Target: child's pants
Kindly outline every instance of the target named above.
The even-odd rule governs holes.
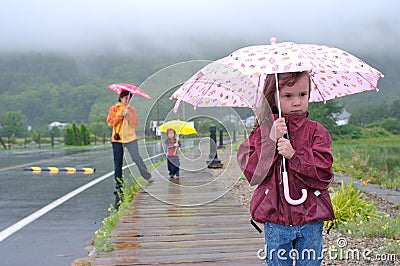
[[[175,176],[179,177],[179,173],[180,161],[178,156],[167,156],[167,164],[170,178]]]

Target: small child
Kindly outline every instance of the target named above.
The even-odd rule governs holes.
[[[165,141],[166,151],[167,149],[167,164],[170,178],[174,178],[175,175],[178,179],[179,177],[180,162],[178,154],[178,149],[181,145],[180,141],[176,139],[176,133],[174,129],[170,128],[166,131],[167,138]]]

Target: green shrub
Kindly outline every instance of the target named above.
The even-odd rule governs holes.
[[[343,181],[342,181],[340,189],[336,191],[332,188],[330,188],[330,192],[332,193],[331,198],[335,215],[335,227],[351,222],[360,221],[367,221],[377,218],[377,209],[372,200],[367,200],[366,195],[359,190],[355,189],[352,182],[345,185]],[[331,225],[331,221],[327,221],[325,225],[329,226]]]
[[[351,139],[358,139],[362,137],[362,132],[361,127],[349,124],[347,125],[339,126],[338,129],[338,134],[342,137],[347,137]]]
[[[382,121],[382,127],[389,132],[393,134],[398,135],[400,134],[400,120],[396,118],[387,118]]]

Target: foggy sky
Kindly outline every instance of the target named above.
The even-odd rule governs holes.
[[[372,5],[370,1],[358,0],[313,1],[309,0],[296,1],[292,0],[200,0],[78,0],[2,0],[0,11],[0,52],[33,52],[102,53],[110,51],[130,52],[141,46],[153,46],[157,49],[195,51],[197,45],[220,46],[234,40],[244,45],[269,44],[270,37],[275,36],[279,42],[290,41],[302,43],[329,44],[350,52],[382,54],[396,53],[400,42],[399,17],[400,5],[397,0],[387,0],[377,1]]]

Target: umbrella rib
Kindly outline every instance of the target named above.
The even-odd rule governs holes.
[[[206,94],[210,89],[214,83],[216,81],[213,81],[207,89],[203,91],[202,95],[201,96],[197,102],[195,106],[196,106],[197,109],[199,102],[202,101],[200,100],[204,98]],[[206,84],[209,82],[203,82]]]
[[[253,106],[253,108],[256,107],[257,104],[259,100],[260,89],[261,75],[258,76],[258,81],[257,90],[256,97],[255,106]]]
[[[324,103],[326,103],[326,99],[325,98],[322,94],[318,87],[318,86],[311,77],[310,79],[314,85],[317,91],[320,95]]]
[[[358,72],[356,72],[361,78],[367,82],[377,91],[379,91],[378,87],[377,86],[372,84],[371,82]]]

